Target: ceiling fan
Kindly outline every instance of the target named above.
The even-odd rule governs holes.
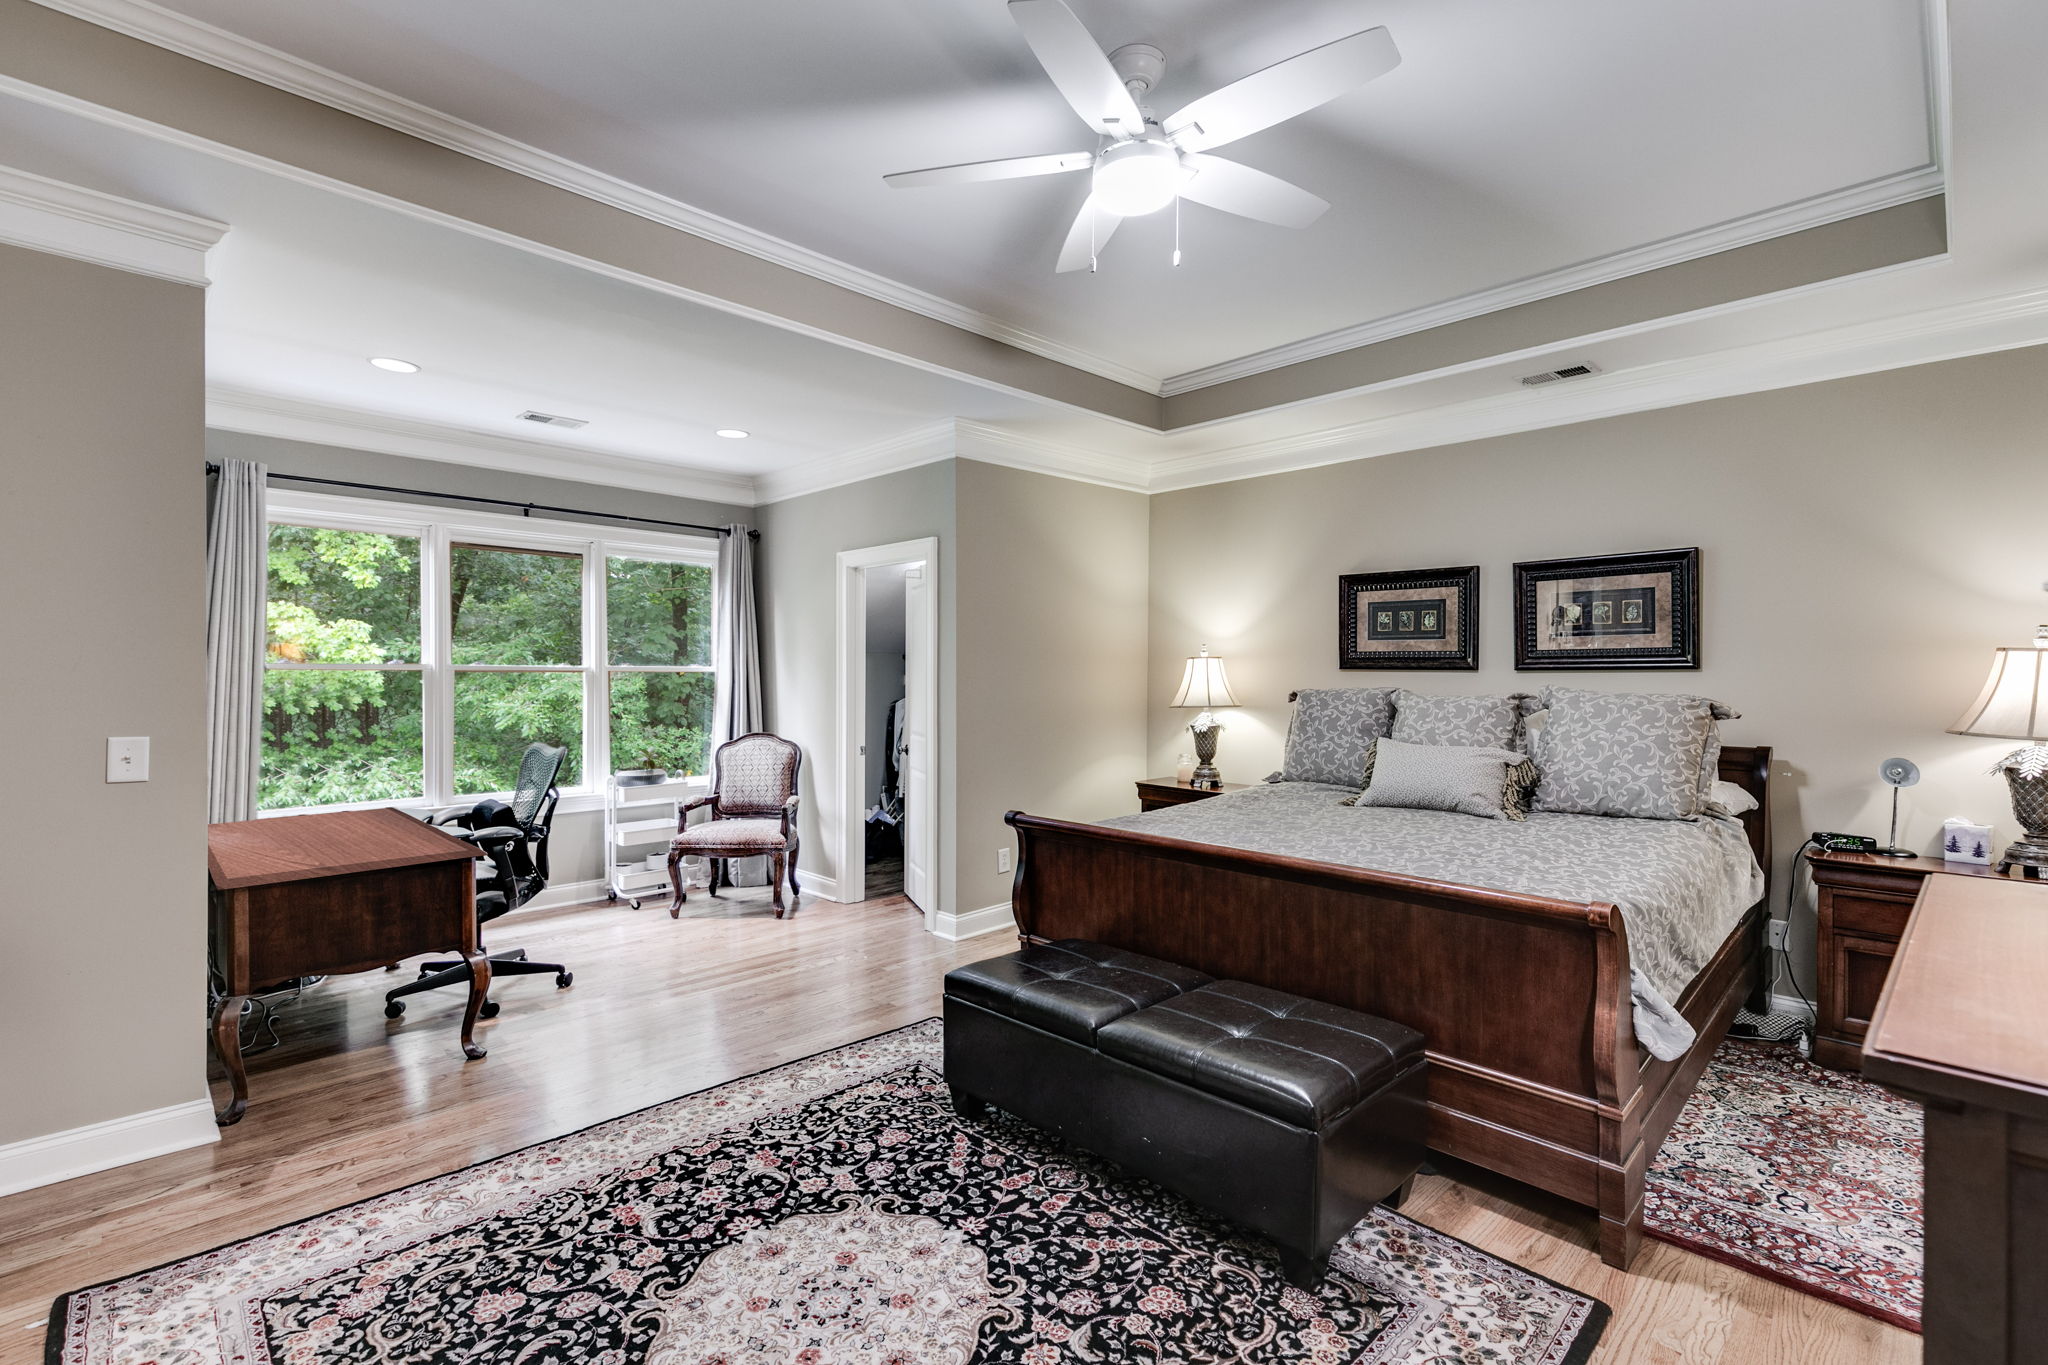
[[[1326,201],[1286,181],[1208,151],[1309,111],[1390,71],[1401,57],[1385,27],[1363,30],[1274,64],[1193,101],[1163,120],[1151,119],[1138,103],[1165,71],[1165,54],[1148,44],[1130,44],[1106,55],[1064,0],[1009,0],[1008,10],[1037,59],[1067,102],[1105,142],[1099,149],[960,164],[890,174],[883,181],[893,188],[957,184],[1091,170],[1092,188],[1069,229],[1058,258],[1058,272],[1095,268],[1096,255],[1123,219],[1156,212],[1183,198],[1238,215],[1285,227],[1304,228],[1330,207]]]

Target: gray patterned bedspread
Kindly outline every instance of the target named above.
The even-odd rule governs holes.
[[[1654,1056],[1668,1060],[1686,1052],[1696,1034],[1672,1004],[1710,959],[1742,914],[1763,895],[1764,879],[1738,820],[1713,816],[1690,822],[1535,812],[1524,822],[1487,820],[1450,812],[1344,806],[1352,789],[1315,783],[1282,782],[1101,823],[1171,838],[1418,876],[1463,885],[1618,905],[1629,933],[1635,1035]]]

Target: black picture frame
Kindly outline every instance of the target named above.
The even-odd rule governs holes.
[[[1515,667],[1518,671],[1601,671],[1639,669],[1687,670],[1700,668],[1700,550],[1693,548],[1514,563]]]
[[[1339,668],[1348,670],[1381,669],[1469,671],[1478,668],[1479,566],[1346,574],[1339,578]]]

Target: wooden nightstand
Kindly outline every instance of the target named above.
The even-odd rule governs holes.
[[[1948,861],[1924,855],[1914,859],[1894,859],[1867,854],[1807,851],[1817,895],[1817,1012],[1814,1060],[1835,1069],[1861,1071],[1861,1049],[1912,908],[1926,878],[1931,875],[2001,877],[1994,867]]]
[[[1248,784],[1224,783],[1215,788],[1198,788],[1171,777],[1142,779],[1135,784],[1142,811],[1152,811],[1163,807],[1197,801],[1226,793],[1244,789]]]

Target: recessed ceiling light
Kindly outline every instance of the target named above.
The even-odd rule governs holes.
[[[750,433],[744,430],[731,428],[725,428],[715,430],[715,435],[729,439],[745,439],[749,437]]]
[[[370,357],[368,363],[377,368],[395,373],[410,374],[419,372],[421,366],[405,360],[391,357],[376,356]]]

